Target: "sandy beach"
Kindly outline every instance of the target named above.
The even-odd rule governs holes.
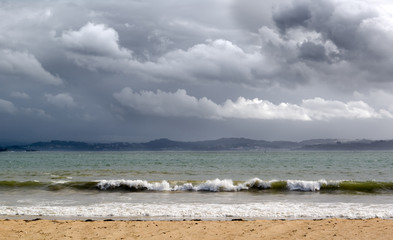
[[[228,239],[347,239],[393,239],[393,220],[372,219],[362,220],[334,219],[326,219],[324,220],[266,220],[244,221],[107,221],[102,221],[58,220],[0,220],[0,239]]]

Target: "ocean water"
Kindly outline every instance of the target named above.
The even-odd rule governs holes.
[[[245,219],[313,219],[336,218],[393,218],[393,152],[306,152],[291,151],[287,152],[0,152],[0,217],[5,218],[19,218],[36,217],[54,219],[158,219],[171,220],[194,219],[216,220]]]

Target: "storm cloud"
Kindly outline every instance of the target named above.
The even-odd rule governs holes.
[[[185,140],[208,139],[223,137],[246,137],[271,140],[276,139],[300,140],[306,138],[393,138],[385,129],[392,122],[393,76],[393,5],[388,1],[285,0],[279,1],[238,0],[190,1],[118,1],[109,3],[105,1],[0,1],[0,109],[0,142],[63,139],[95,141],[142,141],[160,137],[166,137]]]

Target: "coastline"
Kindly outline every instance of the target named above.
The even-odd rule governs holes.
[[[393,239],[393,219],[384,219],[374,218],[372,219],[334,219],[312,220],[256,220],[244,221],[240,219],[235,219],[231,221],[201,221],[197,220],[177,221],[160,221],[114,220],[110,219],[104,220],[43,220],[39,219],[25,220],[12,220],[6,219],[0,220],[0,231],[4,239],[99,239],[206,239],[210,240],[215,239],[325,239]]]

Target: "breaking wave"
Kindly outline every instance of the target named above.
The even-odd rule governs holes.
[[[227,179],[219,179],[200,181],[168,181],[164,180],[159,182],[155,181],[139,180],[102,180],[81,182],[73,181],[55,181],[51,182],[27,181],[23,182],[13,181],[0,181],[0,189],[13,188],[34,188],[43,189],[51,191],[58,191],[64,189],[87,190],[112,191],[183,191],[226,192],[251,191],[260,192],[269,191],[286,192],[291,191],[314,192],[368,192],[372,193],[385,192],[393,192],[393,182],[359,181],[334,181],[320,180],[316,181],[296,180],[275,180],[265,181],[258,178],[254,178],[244,182]]]

